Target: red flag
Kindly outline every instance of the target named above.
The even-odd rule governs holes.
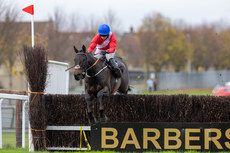
[[[32,14],[30,15],[34,15],[34,9],[33,5],[31,5],[29,6],[22,9],[22,10],[26,12]]]

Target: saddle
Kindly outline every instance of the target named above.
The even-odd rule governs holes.
[[[107,61],[105,57],[100,60],[103,60],[104,64],[110,69],[115,78],[117,78],[117,75],[114,69],[109,61]],[[120,63],[118,62],[117,61],[114,57],[114,61],[117,65],[117,67],[120,71],[120,75],[121,74],[123,73],[122,65],[118,64]]]
[[[123,70],[121,64],[120,66],[119,62],[116,62],[118,61],[114,59],[114,60],[115,63],[113,64],[117,64],[116,68],[117,66],[117,69],[114,69],[114,68],[109,61],[106,60],[106,63],[108,67],[111,71],[113,74],[115,78],[120,78],[122,74]],[[120,77],[117,76],[118,74],[119,76]],[[119,72],[116,72],[117,71]]]

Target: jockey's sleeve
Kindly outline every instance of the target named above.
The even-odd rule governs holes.
[[[116,37],[113,33],[110,39],[109,48],[107,49],[108,53],[113,53],[116,49]]]
[[[92,54],[92,52],[96,47],[98,43],[99,39],[99,35],[96,35],[91,42],[91,43],[88,49],[88,52],[91,52]]]

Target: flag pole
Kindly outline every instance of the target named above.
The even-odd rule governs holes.
[[[29,152],[33,152],[34,151],[34,147],[33,142],[32,132],[30,128],[32,128],[30,126],[30,122],[29,125]],[[34,48],[34,15],[31,15],[31,36],[32,48]],[[31,91],[29,89],[28,87],[28,91]],[[30,97],[30,93],[28,96]]]
[[[34,45],[34,5],[31,5],[27,7],[22,9],[24,12],[31,14],[31,32],[32,46],[33,49]],[[34,149],[32,137],[32,133],[30,127],[30,122],[29,124],[29,152],[34,151]],[[28,94],[28,97],[30,97],[30,94]]]
[[[34,5],[29,5],[31,6],[28,6],[22,9],[22,11],[23,11],[27,13],[31,14],[31,35],[32,43],[32,47],[34,47]]]
[[[34,15],[31,15],[31,33],[32,43],[32,47],[34,47]]]

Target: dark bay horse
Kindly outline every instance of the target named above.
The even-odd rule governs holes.
[[[114,58],[117,62],[122,73],[121,79],[117,80],[116,80],[106,61],[105,56],[100,55],[102,57],[98,59],[94,57],[91,53],[86,53],[86,48],[83,44],[82,49],[82,50],[79,51],[74,45],[74,49],[76,53],[74,60],[75,64],[74,71],[74,76],[76,80],[84,79],[85,77],[85,99],[87,103],[88,115],[89,119],[91,123],[95,123],[97,121],[96,120],[92,111],[91,104],[93,97],[97,98],[97,99],[99,103],[100,117],[100,121],[105,121],[108,119],[104,112],[103,99],[103,97],[107,97],[116,91],[120,93],[127,94],[130,89],[129,82],[128,69],[126,65],[121,58],[117,57]]]

